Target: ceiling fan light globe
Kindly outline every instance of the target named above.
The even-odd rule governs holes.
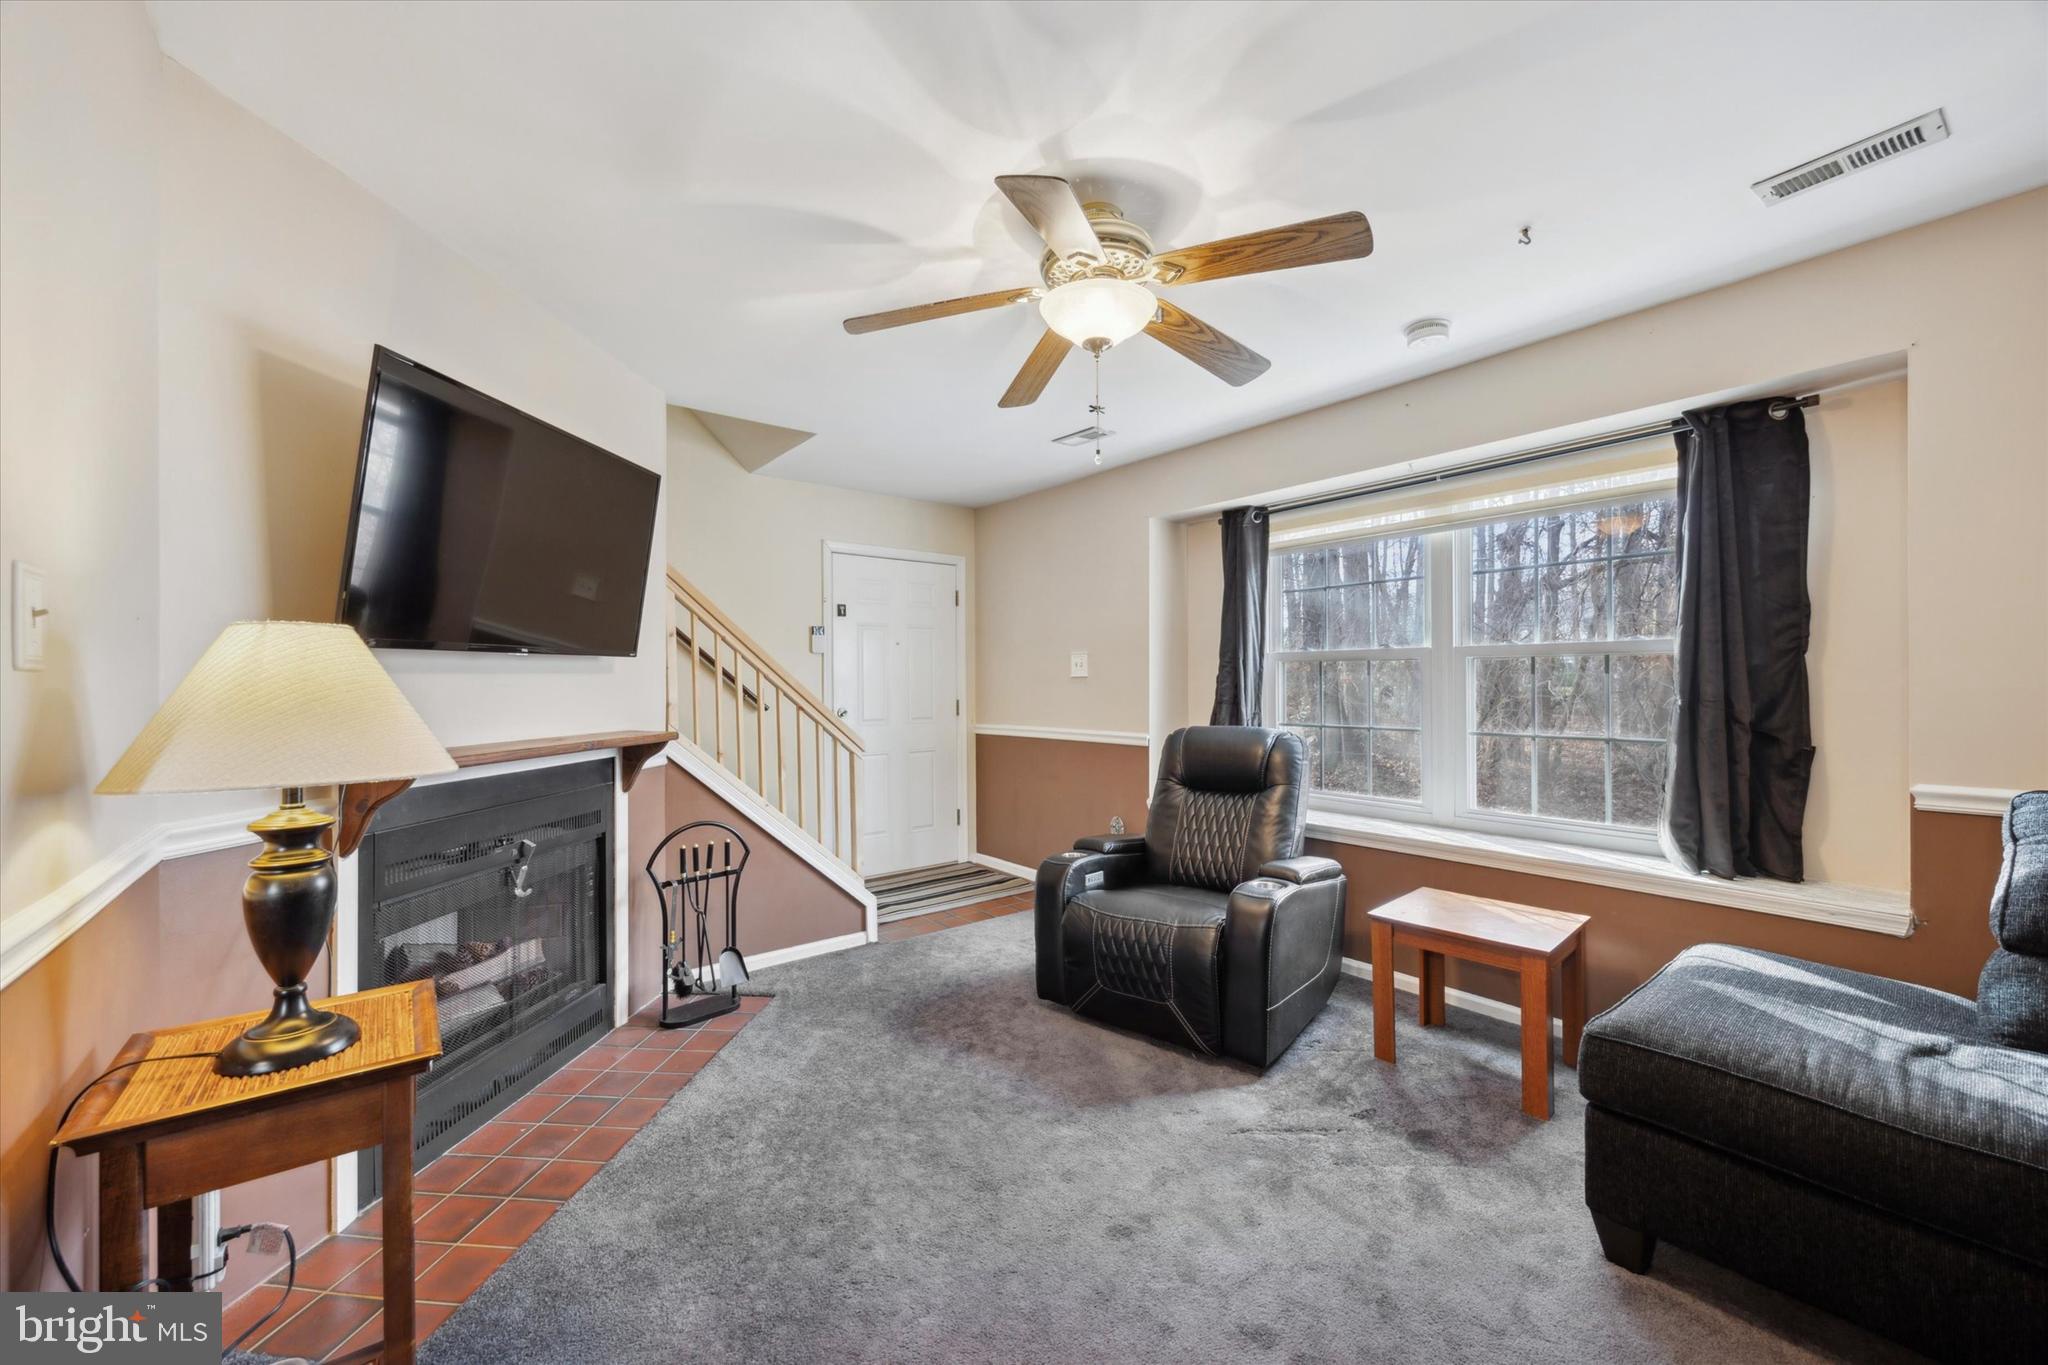
[[[1092,341],[1110,347],[1140,333],[1152,322],[1157,310],[1157,299],[1144,287],[1127,280],[1098,277],[1072,281],[1049,291],[1040,301],[1041,316],[1050,329],[1073,344],[1087,348]]]

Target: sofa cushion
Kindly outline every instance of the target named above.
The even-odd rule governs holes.
[[[2003,821],[2004,859],[1990,906],[1992,931],[2000,946],[2011,952],[2048,957],[2048,790],[2019,793],[2010,804]]]
[[[1061,926],[1064,981],[1068,1005],[1078,1013],[1111,1024],[1174,1039],[1215,1054],[1222,1050],[1222,945],[1229,895],[1194,887],[1164,884],[1084,891],[1068,901]]]
[[[1977,1003],[1980,1036],[1992,1043],[2048,1054],[2048,957],[2015,953],[1995,948],[1980,976]]]
[[[1976,1010],[1969,1000],[1932,989],[1777,955],[1719,944],[1688,948],[1643,986],[1587,1026],[1580,1056],[1579,1083],[1587,1101],[2007,1253],[2048,1265],[2048,1056],[1976,1041]]]

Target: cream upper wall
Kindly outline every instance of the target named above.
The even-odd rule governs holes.
[[[366,191],[166,58],[164,63],[160,370],[163,628],[159,686],[168,692],[226,622],[245,617],[333,617],[372,346],[379,342],[648,468],[665,470],[664,399],[660,391],[532,302],[434,241]],[[665,715],[663,528],[656,520],[636,658],[582,659],[380,650],[379,657],[444,744],[660,727]]]
[[[823,544],[827,541],[964,556],[968,561],[970,588],[974,576],[975,514],[966,508],[785,480],[746,472],[688,409],[668,408],[668,560],[676,569],[774,657],[774,661],[821,696],[825,695],[824,658],[810,653],[808,628],[825,623]],[[966,697],[973,698],[974,614],[969,597]]]
[[[1906,566],[1899,551],[1905,527],[1907,384],[1892,380],[1833,393],[1806,414],[1812,477],[1808,581],[1813,613],[1808,665],[1816,754],[1805,824],[1807,875],[1814,880],[1906,890],[1910,805],[1900,797],[1907,784]],[[1187,569],[1186,666],[1187,707],[1178,724],[1206,723],[1216,674],[1222,580],[1220,529],[1212,515],[1182,524]]]
[[[140,5],[7,5],[4,10],[4,180],[0,180],[0,562],[25,557],[49,571],[51,665],[43,674],[0,672],[0,914],[41,923],[111,871],[108,859],[164,822],[250,809],[262,794],[92,799],[88,791],[225,623],[249,617],[332,618],[372,346],[379,341],[658,472],[666,468],[665,400],[660,391],[535,304],[435,242],[359,186],[162,57]],[[386,651],[379,657],[446,744],[661,726],[665,712],[665,530],[657,515],[637,658],[555,659]]]
[[[2048,512],[2048,393],[2048,191],[2035,191],[1863,245],[1372,394],[978,511],[982,620],[979,719],[991,724],[1123,730],[1148,729],[1150,521],[1321,480],[1721,392],[1753,388],[1901,352],[1908,360],[1904,546],[1907,781],[2006,788],[2048,783],[2048,620],[2038,528]],[[1065,678],[1067,650],[1088,648],[1094,675],[1083,683]]]
[[[38,673],[11,670],[11,610],[0,610],[0,916],[26,905],[149,828],[156,817],[152,798],[93,798],[89,791],[157,705],[156,273],[158,53],[153,32],[137,6],[9,4],[0,9],[0,574],[19,558],[46,572],[46,667]]]

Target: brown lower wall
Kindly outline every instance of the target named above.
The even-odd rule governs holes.
[[[665,765],[658,770],[664,787],[663,829],[655,833],[649,848],[669,830],[698,819],[719,820],[737,827],[749,844],[750,856],[742,882],[740,908],[740,948],[748,954],[801,945],[866,930],[866,908],[762,828],[749,815],[728,804],[678,766]],[[659,991],[658,904],[653,901],[651,884],[642,870],[649,856],[643,849],[632,860],[632,876],[649,890],[648,910],[654,930],[653,967],[656,973],[649,994]],[[722,949],[722,925],[713,927],[714,946]],[[668,861],[662,870],[665,876],[674,876],[674,862]],[[663,856],[673,860],[674,845]],[[641,967],[636,961],[635,984]]]
[[[1994,945],[1988,926],[1988,902],[2002,855],[1998,820],[1979,816],[1914,811],[1911,823],[1912,906],[1924,923],[1905,939],[1785,917],[1417,856],[1310,840],[1309,851],[1342,862],[1349,880],[1344,951],[1362,962],[1370,957],[1365,915],[1372,907],[1426,885],[1590,915],[1587,935],[1589,1006],[1596,1011],[1613,1003],[1688,946],[1706,942],[1731,943],[1909,980],[1974,998],[1978,973]],[[1076,836],[1105,831],[1110,813],[1121,813],[1132,831],[1141,830],[1145,780],[1145,749],[1083,742],[984,736],[978,738],[978,850],[1028,867],[1071,845]],[[1451,963],[1446,977],[1451,986],[1510,1003],[1517,999],[1513,983],[1503,972],[1471,964]],[[1413,973],[1417,963],[1404,951],[1396,970]]]
[[[107,1064],[131,1035],[143,1029],[262,1007],[272,985],[247,946],[238,899],[251,847],[165,861],[0,993],[0,1284],[11,1290],[62,1288],[44,1241],[43,1217],[47,1143],[66,1102]],[[656,769],[628,796],[630,998],[637,1004],[655,996],[659,983],[659,918],[653,890],[639,870],[666,829],[666,782]],[[328,1171],[315,1165],[224,1191],[223,1222],[280,1221],[292,1227],[303,1250],[330,1230]],[[56,1223],[66,1258],[84,1285],[95,1283],[95,1163],[66,1156],[60,1160]],[[236,1247],[223,1286],[231,1299],[266,1278],[282,1262]],[[320,980],[331,980],[323,957]]]
[[[145,1029],[267,1006],[273,985],[247,946],[238,897],[253,846],[168,861],[145,876],[0,994],[0,1218],[4,1218],[4,1244],[0,1244],[0,1281],[10,1290],[63,1288],[44,1242],[43,1214],[47,1143],[66,1102],[106,1067],[130,1036]],[[305,1247],[329,1228],[326,1168],[309,1167],[235,1187],[222,1193],[223,1222],[278,1221],[291,1225]],[[96,1279],[95,1162],[66,1155],[60,1160],[56,1218],[60,1245],[80,1282],[91,1288]],[[282,1263],[236,1247],[224,1280],[230,1298],[257,1283]]]
[[[1108,832],[1112,817],[1121,816],[1129,833],[1143,833],[1149,792],[1148,750],[1142,746],[980,734],[976,739],[977,852],[1032,868],[1051,853],[1071,848],[1076,838]]]

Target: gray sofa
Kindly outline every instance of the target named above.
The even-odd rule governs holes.
[[[2048,996],[2007,989],[2017,969],[1998,964],[2000,989],[1972,1000],[1927,988],[1758,951],[1711,944],[1688,950],[1586,1029],[1578,1070],[1586,1117],[1586,1200],[1607,1259],[1645,1273],[1664,1239],[1944,1360],[2036,1360],[2048,1339],[2048,1054],[2004,1040],[2037,1037]],[[2003,954],[2048,933],[2048,793],[2028,793],[2007,816],[2006,866],[1992,912]]]

